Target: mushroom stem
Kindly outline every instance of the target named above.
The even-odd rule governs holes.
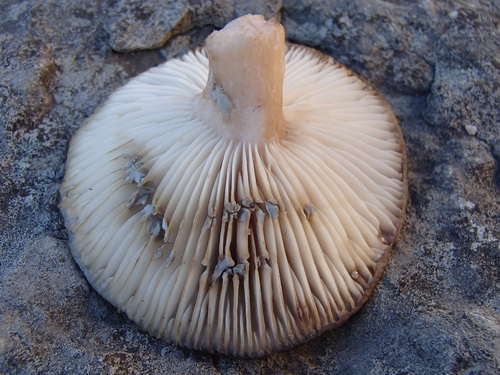
[[[285,40],[283,27],[274,20],[266,21],[263,16],[247,15],[234,20],[223,29],[210,35],[206,43],[206,49],[209,61],[209,75],[207,84],[196,105],[201,107],[199,112],[204,118],[218,133],[227,138],[246,142],[259,143],[279,138],[284,134],[283,93]]]

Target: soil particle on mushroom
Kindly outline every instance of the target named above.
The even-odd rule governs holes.
[[[402,223],[406,199],[405,159],[403,142],[396,119],[385,102],[357,76],[330,58],[306,47],[285,44],[283,28],[274,21],[266,21],[260,16],[243,16],[208,38],[206,47],[171,60],[136,77],[112,95],[102,107],[81,126],[71,141],[60,203],[71,238],[70,245],[73,256],[94,288],[151,334],[186,347],[243,357],[256,357],[295,346],[343,322],[363,305],[380,277]]]

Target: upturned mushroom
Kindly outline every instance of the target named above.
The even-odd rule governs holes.
[[[145,72],[114,92],[103,106],[78,129],[70,143],[60,206],[68,229],[72,254],[93,288],[151,334],[186,347],[242,357],[256,357],[288,349],[344,322],[363,305],[379,280],[402,223],[406,200],[405,158],[403,140],[395,117],[384,100],[360,78],[331,58],[309,48],[285,43],[283,26],[262,17],[246,15],[209,36],[204,47]]]

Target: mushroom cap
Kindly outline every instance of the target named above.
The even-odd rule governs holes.
[[[70,235],[70,248],[75,259],[94,289],[149,333],[186,347],[243,357],[256,357],[295,346],[341,323],[358,310],[372,292],[384,268],[401,226],[406,202],[405,158],[403,140],[395,117],[385,101],[359,77],[329,57],[304,46],[286,46],[283,108],[286,130],[282,138],[260,144],[223,138],[195,112],[195,102],[207,84],[209,64],[204,49],[190,52],[143,73],[112,94],[105,104],[80,127],[71,140],[60,206]]]

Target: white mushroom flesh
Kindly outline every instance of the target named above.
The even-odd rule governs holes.
[[[396,119],[384,101],[360,79],[332,59],[304,47],[290,45],[284,59],[284,80],[277,77],[271,85],[275,91],[266,98],[265,81],[246,78],[233,87],[235,95],[226,83],[214,83],[227,69],[223,68],[211,75],[206,50],[196,50],[141,74],[115,93],[78,131],[71,141],[64,182],[61,188],[61,207],[70,235],[72,254],[95,289],[150,333],[187,347],[240,356],[261,356],[272,351],[287,349],[342,321],[358,309],[372,291],[401,225],[405,202],[404,150]],[[282,27],[256,16],[244,16],[245,28],[264,22],[284,46]],[[238,50],[235,41],[230,59],[243,59],[228,65],[234,68],[260,62],[248,52]],[[249,112],[259,106],[268,106],[256,118],[257,130],[252,129]],[[245,93],[245,79],[265,94]],[[234,97],[249,96],[236,106]],[[244,124],[236,131],[232,128],[237,121]],[[206,97],[218,100],[215,106]],[[249,75],[259,70],[251,66]],[[280,59],[280,48],[273,48]],[[226,114],[234,110],[231,120]],[[228,104],[220,97],[227,96]]]

